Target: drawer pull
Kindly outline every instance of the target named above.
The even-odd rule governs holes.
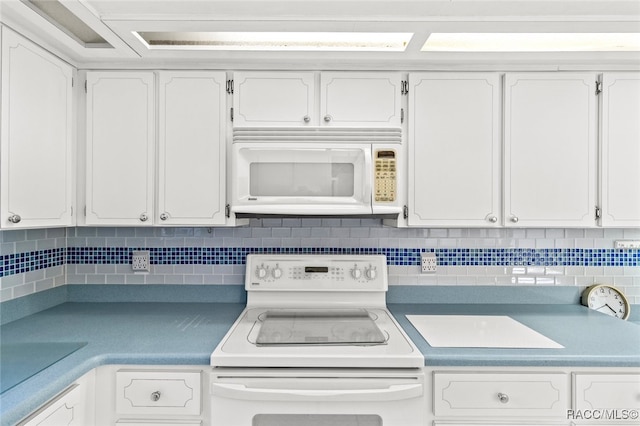
[[[509,398],[508,395],[502,393],[498,393],[497,396],[500,402],[505,404],[509,402]]]
[[[159,400],[161,396],[161,393],[158,391],[154,391],[156,392],[151,393],[151,400],[155,402]]]

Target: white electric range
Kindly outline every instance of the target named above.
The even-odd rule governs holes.
[[[388,286],[386,256],[380,255],[248,255],[245,284],[247,292],[247,307],[212,354],[210,365],[220,367],[303,367],[414,368],[424,366],[424,358],[397,323],[386,308],[386,293]]]
[[[211,401],[213,425],[264,426],[294,424],[300,426],[315,425],[420,426],[425,416],[425,380],[423,372],[424,358],[387,309],[386,298],[388,283],[386,257],[381,255],[247,255],[245,285],[247,292],[247,306],[211,355],[212,374],[211,383]]]

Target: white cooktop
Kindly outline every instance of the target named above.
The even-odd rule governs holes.
[[[217,367],[294,367],[327,368],[415,368],[424,366],[424,358],[386,308],[386,292],[388,288],[386,257],[382,255],[304,255],[265,254],[247,256],[246,263],[245,286],[247,293],[247,307],[211,355],[211,365]]]
[[[563,346],[508,316],[472,315],[407,315],[407,318],[432,347],[486,348],[564,348]]]

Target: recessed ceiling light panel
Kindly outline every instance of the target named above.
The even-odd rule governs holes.
[[[87,47],[111,47],[107,41],[95,31],[57,0],[21,0],[28,6],[79,43]]]
[[[429,52],[585,52],[608,51],[640,51],[640,33],[431,33],[421,50]]]
[[[248,50],[271,51],[404,51],[412,37],[413,33],[377,33],[337,32],[139,32],[133,33],[145,44],[148,49],[195,50]]]

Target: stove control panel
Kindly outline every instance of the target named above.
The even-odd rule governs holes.
[[[386,291],[388,284],[386,257],[382,255],[248,255],[246,264],[245,289],[253,291],[257,290],[274,291],[299,291],[303,290],[318,291]]]

